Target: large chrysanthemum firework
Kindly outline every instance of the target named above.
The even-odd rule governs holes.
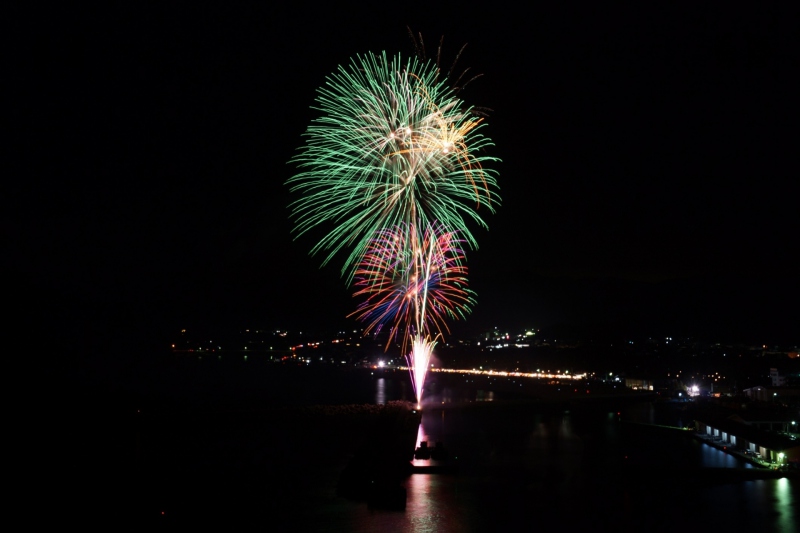
[[[469,220],[486,227],[478,212],[479,207],[492,212],[497,202],[495,173],[483,164],[494,159],[482,151],[492,142],[480,133],[482,118],[476,117],[448,87],[433,63],[369,54],[353,60],[348,68],[341,67],[318,92],[315,108],[322,114],[306,130],[305,143],[293,159],[301,171],[288,180],[291,191],[299,196],[291,205],[296,234],[300,235],[324,225],[329,228],[312,249],[312,254],[325,254],[323,265],[340,252],[348,253],[343,270],[350,281],[372,237],[381,229],[403,224],[425,227],[436,221],[448,227],[458,228],[470,246],[477,246],[469,227]]]
[[[321,230],[310,253],[323,255],[323,266],[341,252],[345,257],[342,273],[365,300],[353,315],[368,323],[366,332],[377,331],[387,325],[391,328],[388,342],[399,341],[408,360],[417,400],[421,401],[422,389],[434,345],[447,328],[446,320],[464,317],[474,302],[473,294],[467,287],[463,245],[477,247],[469,225],[487,226],[477,211],[493,212],[498,202],[496,173],[483,165],[496,159],[483,153],[492,142],[481,133],[482,119],[459,99],[434,64],[416,59],[389,58],[384,54],[359,56],[330,76],[318,92],[315,109],[322,113],[305,132],[305,143],[292,160],[300,171],[288,180],[291,192],[299,196],[291,204],[296,236]]]

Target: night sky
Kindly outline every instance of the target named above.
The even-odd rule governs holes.
[[[320,269],[321,259],[307,256],[313,241],[292,239],[285,182],[295,169],[288,163],[315,113],[310,109],[317,89],[340,64],[365,51],[413,54],[408,27],[422,36],[430,56],[443,35],[442,64],[447,67],[467,42],[456,68],[484,74],[460,93],[466,103],[491,108],[485,132],[495,142],[502,204],[488,220],[489,231],[475,229],[480,249],[468,252],[471,286],[477,293],[478,306],[456,332],[474,332],[489,327],[578,325],[630,334],[668,334],[772,344],[800,341],[798,263],[798,51],[797,12],[772,7],[733,12],[730,7],[649,8],[566,7],[560,1],[519,11],[501,9],[497,2],[418,5],[374,2],[364,11],[306,3],[290,8],[257,1],[251,5],[168,3],[152,9],[135,3],[98,7],[61,7],[19,14],[7,39],[12,72],[5,77],[14,94],[7,102],[14,128],[11,164],[5,183],[8,222],[4,225],[6,282],[33,335],[47,329],[53,342],[84,344],[158,342],[183,327],[239,326],[322,329],[357,324],[345,316],[356,306],[335,265]]]

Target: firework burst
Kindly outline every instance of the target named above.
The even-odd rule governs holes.
[[[296,198],[290,205],[296,237],[309,233],[318,235],[311,255],[322,255],[323,266],[339,254],[345,255],[342,273],[363,302],[352,315],[367,323],[367,333],[390,327],[389,343],[398,340],[408,360],[418,402],[434,345],[447,330],[446,320],[464,318],[474,303],[474,294],[467,288],[464,246],[478,247],[469,225],[487,227],[479,211],[493,213],[498,202],[496,172],[484,165],[497,160],[484,152],[493,143],[482,133],[483,119],[459,99],[433,63],[417,59],[390,58],[385,54],[359,56],[330,76],[318,92],[314,108],[321,114],[305,131],[305,143],[292,160],[300,170],[286,182]]]
[[[475,116],[438,77],[438,70],[434,64],[370,54],[354,59],[349,68],[341,67],[319,91],[315,108],[323,115],[311,124],[305,134],[305,144],[292,160],[301,171],[287,181],[296,198],[290,206],[297,236],[323,226],[330,228],[312,248],[312,254],[324,254],[323,264],[328,263],[338,252],[350,251],[342,270],[349,282],[373,235],[383,228],[405,223],[425,227],[436,222],[458,229],[471,247],[478,245],[469,228],[469,221],[487,227],[477,210],[479,206],[491,213],[498,201],[495,172],[485,168],[485,163],[496,160],[483,152],[492,142],[481,134],[482,119]]]
[[[409,336],[435,337],[449,331],[446,320],[464,318],[474,303],[473,293],[467,287],[467,268],[464,262],[464,252],[455,233],[438,224],[422,230],[407,225],[381,230],[371,242],[355,274],[355,297],[367,297],[353,315],[367,323],[366,333],[377,332],[388,325],[390,329],[389,343],[396,340],[402,343],[402,349],[405,354]]]

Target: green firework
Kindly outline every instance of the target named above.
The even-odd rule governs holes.
[[[296,199],[290,204],[296,238],[318,228],[329,228],[312,248],[311,254],[322,255],[324,265],[340,252],[346,257],[342,271],[350,281],[372,238],[385,228],[407,224],[422,228],[438,224],[456,230],[472,248],[478,247],[469,225],[487,227],[480,213],[493,211],[499,201],[495,172],[483,165],[497,159],[484,154],[484,149],[493,143],[481,133],[483,122],[454,93],[433,63],[398,57],[389,58],[385,54],[356,56],[347,67],[341,66],[319,90],[313,107],[320,113],[304,133],[305,143],[292,160],[298,167],[298,172],[286,182]]]

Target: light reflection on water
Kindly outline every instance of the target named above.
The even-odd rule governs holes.
[[[419,424],[415,448],[416,449],[420,448],[423,444],[430,442],[430,439],[425,431],[423,423]],[[425,464],[422,462],[426,460],[419,460],[416,459],[413,461],[414,463]]]
[[[624,453],[633,452],[644,466],[708,467],[747,468],[751,465],[727,453],[678,433],[665,437],[645,431],[631,435],[622,431],[617,412],[514,413],[513,417],[487,406],[480,415],[461,407],[479,399],[475,393],[445,389],[430,393],[417,434],[416,445],[442,443],[452,459],[459,456],[459,474],[415,473],[403,482],[407,490],[406,511],[379,511],[367,509],[366,504],[346,503],[338,507],[339,520],[328,521],[319,531],[442,532],[506,530],[521,519],[539,532],[581,529],[587,531],[626,531],[631,524],[648,524],[642,528],[653,531],[705,531],[712,523],[716,529],[737,530],[747,526],[769,531],[797,531],[798,487],[786,479],[749,481],[720,484],[693,484],[691,479],[676,482],[645,478],[640,485],[628,486],[619,473]],[[648,403],[633,409],[643,422],[684,426],[689,420],[663,420],[664,414]],[[375,398],[385,402],[394,399],[390,381],[376,380]],[[433,465],[433,460],[413,460],[415,466]]]
[[[471,515],[459,510],[458,493],[458,485],[457,481],[447,476],[436,474],[413,474],[406,483],[408,494],[406,512],[407,522],[403,531],[408,533],[461,532],[470,530],[468,521]]]
[[[778,511],[779,515],[776,521],[779,531],[792,531],[793,528],[800,528],[800,516],[797,516],[798,502],[798,486],[793,486],[789,479],[782,478],[771,484],[773,490],[774,500],[773,507]]]
[[[372,396],[373,400],[376,405],[383,405],[391,401],[414,401],[412,388],[406,379],[402,379],[395,376],[393,377],[378,377],[375,381],[375,388]]]
[[[421,422],[418,428],[415,449],[422,447],[425,442],[428,447],[443,446],[443,437],[445,417],[446,413],[445,410],[425,410],[423,414]],[[433,464],[438,464],[437,460],[425,459],[415,459],[412,460],[412,464],[416,466],[427,466]]]
[[[744,461],[737,457],[719,450],[711,445],[703,443],[701,446],[701,452],[702,456],[701,461],[702,465],[706,467],[744,468],[755,468],[752,464]]]
[[[385,405],[387,400],[386,399],[386,379],[382,377],[376,381],[375,405]]]

